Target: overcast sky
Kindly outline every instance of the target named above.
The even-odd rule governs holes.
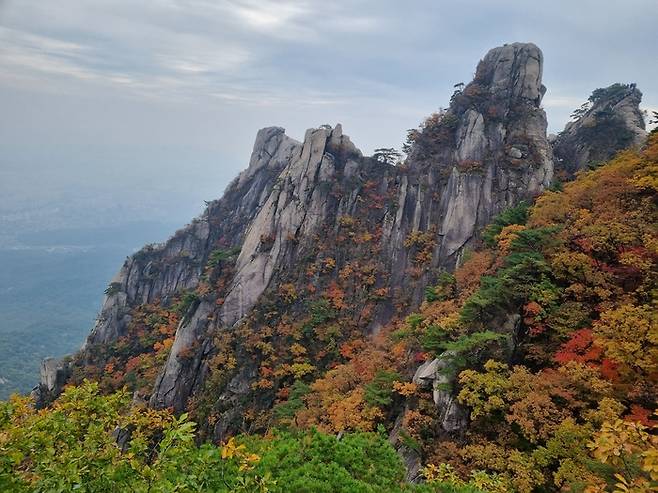
[[[437,108],[446,106],[455,83],[470,81],[478,61],[491,48],[507,42],[533,41],[545,52],[544,84],[549,88],[544,101],[551,133],[561,130],[571,112],[596,88],[619,82],[636,82],[644,94],[644,107],[658,109],[658,0],[585,0],[553,1],[325,0],[0,0],[0,204],[51,197],[62,201],[66,195],[83,202],[89,194],[111,204],[131,202],[177,217],[200,211],[203,199],[217,198],[230,179],[247,164],[256,130],[269,125],[282,125],[292,137],[302,139],[305,128],[341,122],[345,131],[366,154],[379,146],[400,146],[407,130]]]

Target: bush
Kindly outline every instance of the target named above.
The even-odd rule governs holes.
[[[358,433],[346,434],[340,439],[313,431],[301,434],[279,433],[271,440],[252,437],[246,441],[249,447],[262,457],[254,472],[260,475],[270,474],[277,484],[271,491],[290,493],[314,493],[353,492],[371,493],[401,491],[404,474],[404,470],[398,456],[385,437],[374,433]]]
[[[130,407],[130,396],[125,390],[109,396],[101,396],[97,384],[86,382],[79,387],[69,387],[51,408],[37,412],[26,397],[14,397],[10,402],[0,402],[0,492],[24,493],[36,491],[98,493],[130,491],[136,493],[210,492],[365,493],[416,491],[453,492],[470,491],[436,486],[418,487],[404,484],[404,468],[397,454],[384,435],[373,433],[349,433],[339,438],[314,431],[291,433],[275,431],[268,437],[246,436],[231,439],[220,447],[211,444],[195,445],[195,424],[184,414],[177,418],[167,410],[157,411]]]
[[[122,284],[118,282],[113,282],[109,284],[109,286],[105,289],[104,293],[109,297],[110,297],[120,292],[122,287]]]
[[[185,291],[182,295],[179,302],[173,306],[173,310],[180,315],[184,316],[192,305],[199,300],[199,296],[195,292],[189,291]]]
[[[467,299],[460,312],[461,323],[465,325],[477,323],[483,324],[507,313],[521,303],[527,300],[533,291],[533,287],[539,282],[544,282],[553,286],[549,279],[551,271],[543,255],[537,252],[532,251],[528,252],[515,252],[506,257],[503,268],[498,271],[495,276],[482,276],[479,290]]]
[[[456,280],[453,274],[442,272],[439,276],[438,283],[434,286],[428,286],[425,290],[425,298],[427,302],[442,301],[449,299],[455,296],[456,292]]]
[[[364,400],[372,406],[381,407],[388,407],[392,402],[393,390],[393,383],[396,381],[401,381],[402,377],[397,372],[381,370],[377,373],[372,381],[364,386]]]
[[[486,245],[490,246],[494,246],[496,243],[495,237],[501,232],[504,227],[514,224],[525,224],[528,218],[529,208],[529,204],[525,202],[521,202],[517,205],[507,209],[493,219],[491,223],[485,228],[482,234],[482,238]]]
[[[229,249],[217,249],[212,251],[208,258],[207,267],[214,268],[223,262],[233,258],[239,254],[241,250],[241,246],[237,246]]]

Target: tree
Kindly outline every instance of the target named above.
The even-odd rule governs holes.
[[[607,356],[620,365],[620,370],[635,379],[639,375],[650,375],[658,373],[658,317],[655,308],[647,305],[639,306],[622,305],[619,308],[602,313],[600,320],[595,323],[593,333],[596,344],[604,349]]]
[[[658,436],[650,434],[648,428],[639,423],[618,419],[612,422],[606,422],[588,445],[594,458],[602,463],[613,467],[612,477],[608,477],[609,482],[615,481],[614,493],[635,492],[649,492],[658,490]],[[612,490],[606,488],[606,484],[602,481],[590,486],[586,491],[590,493],[598,493]]]
[[[373,155],[374,159],[381,163],[392,165],[396,164],[400,161],[402,154],[394,148],[379,148],[375,150]]]
[[[269,480],[255,475],[252,470],[259,457],[231,440],[222,449],[209,444],[197,447],[194,442],[195,424],[184,414],[177,418],[167,411],[158,411],[130,406],[131,397],[125,390],[105,397],[100,394],[98,384],[86,382],[79,387],[69,387],[51,407],[37,412],[27,398],[15,397],[7,403],[0,403],[0,491],[22,492],[35,491],[98,493],[131,491],[136,493],[186,491],[247,492],[264,492],[273,483]]]
[[[15,396],[8,402],[0,402],[0,491],[15,493],[42,491],[61,493],[76,491],[83,493],[172,493],[176,492],[223,493],[323,493],[327,492],[396,493],[409,492],[478,493],[475,489],[437,485],[430,487],[404,485],[404,468],[394,449],[382,433],[346,433],[339,438],[314,431],[282,432],[274,429],[268,436],[235,436],[220,446],[207,443],[200,446],[195,445],[195,424],[184,414],[176,418],[170,412],[131,407],[129,394],[124,390],[108,396],[100,395],[97,384],[87,382],[78,387],[69,387],[51,408],[38,411],[33,408],[28,398]]]

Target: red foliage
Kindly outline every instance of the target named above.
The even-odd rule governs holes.
[[[581,363],[598,363],[602,355],[602,349],[596,346],[593,341],[592,330],[587,328],[574,331],[568,341],[562,345],[560,350],[555,354],[554,359],[556,362],[564,364],[570,361],[575,361]]]
[[[350,341],[344,343],[340,346],[339,351],[342,356],[347,359],[352,359],[362,351],[365,349],[366,345],[365,341],[359,339]]]
[[[651,427],[656,425],[658,422],[649,418],[653,414],[652,411],[641,406],[636,404],[632,404],[630,412],[624,419],[628,421],[634,421],[639,422],[645,426]]]
[[[608,358],[603,357],[603,349],[596,345],[593,339],[592,330],[588,328],[573,331],[569,340],[561,346],[560,350],[554,355],[554,360],[559,363],[564,364],[574,361],[598,368],[603,377],[611,381],[617,381],[619,377],[617,370],[617,363]]]
[[[134,356],[136,357],[131,357],[127,362],[125,366],[125,369],[126,373],[127,373],[134,370],[140,366],[141,362],[141,357],[139,356]]]
[[[617,370],[618,364],[611,360],[607,358],[602,358],[600,370],[602,375],[607,379],[613,381],[617,381],[619,378],[619,374]]]
[[[338,310],[341,310],[347,307],[345,300],[345,294],[335,282],[331,282],[327,289],[326,295],[333,307]]]
[[[428,359],[429,355],[428,353],[424,352],[416,352],[414,356],[414,361],[417,363],[423,363]]]
[[[535,336],[540,334],[545,331],[546,327],[541,322],[538,316],[542,313],[543,309],[536,301],[531,301],[523,307],[524,318],[523,319],[524,324],[529,328],[529,332],[531,336]]]

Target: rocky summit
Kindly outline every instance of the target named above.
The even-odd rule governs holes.
[[[573,176],[576,172],[589,169],[612,158],[618,151],[643,144],[647,136],[643,114],[639,107],[642,97],[641,91],[633,84],[617,84],[595,90],[586,102],[571,115],[573,119],[555,139],[553,144],[556,161],[556,168],[566,176]]]
[[[446,109],[433,114],[408,134],[404,161],[394,149],[378,149],[373,156],[364,155],[338,125],[309,129],[301,142],[287,136],[283,128],[269,127],[258,131],[248,166],[227,188],[222,197],[208,204],[204,213],[160,245],[149,245],[127,259],[108,287],[97,322],[80,352],[63,361],[48,360],[42,367],[42,382],[33,392],[40,406],[48,406],[67,382],[79,383],[86,378],[99,381],[104,392],[128,386],[137,405],[190,413],[199,424],[199,437],[221,442],[240,432],[265,432],[273,423],[290,422],[342,433],[346,429],[371,429],[380,422],[406,464],[408,480],[418,481],[425,457],[412,432],[431,407],[432,439],[463,440],[481,403],[455,390],[469,381],[454,368],[466,369],[463,351],[492,352],[511,365],[527,358],[536,369],[551,359],[539,349],[526,347],[527,339],[548,331],[539,321],[558,306],[562,291],[552,285],[552,268],[566,276],[573,262],[591,253],[592,245],[582,243],[582,252],[565,254],[548,267],[542,248],[558,230],[539,211],[528,216],[528,207],[559,178],[565,180],[612,157],[617,151],[642,144],[646,139],[638,89],[633,84],[597,89],[560,135],[548,142],[546,115],[541,105],[546,89],[542,83],[543,53],[532,43],[514,43],[491,49],[479,63],[472,82],[458,86]],[[581,329],[594,311],[594,298],[604,292],[573,287],[578,296],[564,304],[574,311],[556,317],[557,332],[572,322]],[[437,330],[454,331],[452,343],[435,342]],[[533,287],[509,297],[506,290],[525,285],[531,277]],[[499,256],[479,251],[483,244],[500,248]],[[333,386],[341,388],[334,400],[322,393]],[[391,388],[410,399],[393,401]],[[414,392],[428,393],[429,399],[410,398]],[[536,227],[523,234],[530,216]],[[370,375],[363,386],[355,374]],[[391,345],[379,350],[383,337]],[[538,201],[551,201],[551,191]],[[639,273],[629,283],[641,284]],[[627,250],[640,257],[645,250]],[[404,350],[395,341],[406,338]],[[440,318],[441,326],[426,321]],[[391,387],[384,398],[378,391]],[[490,303],[494,292],[501,299]],[[386,373],[385,364],[397,369]]]
[[[491,50],[478,65],[474,80],[454,95],[448,109],[432,116],[410,138],[410,152],[404,165],[398,166],[363,155],[338,125],[308,130],[302,143],[287,136],[281,127],[264,128],[258,132],[248,168],[229,185],[222,198],[210,204],[204,213],[162,245],[148,246],[128,259],[113,280],[96,323],[81,354],[82,359],[93,346],[111,344],[126,333],[134,307],[155,302],[168,303],[178,293],[198,287],[210,255],[219,248],[240,252],[222,291],[195,304],[178,327],[172,350],[155,383],[150,400],[152,406],[182,408],[203,382],[204,362],[213,349],[210,338],[214,331],[229,329],[246,317],[263,294],[291,281],[297,290],[302,288],[301,266],[317,261],[318,242],[325,242],[324,235],[337,235],[348,217],[371,228],[373,256],[370,260],[377,264],[375,287],[404,293],[406,311],[419,305],[425,288],[443,269],[453,270],[461,255],[495,214],[538,194],[550,185],[553,174],[552,152],[546,137],[546,115],[539,105],[546,90],[542,83],[543,54],[534,44],[513,43]],[[371,333],[400,313],[387,299],[376,303],[366,330]],[[178,353],[194,346],[195,357],[183,363]],[[349,263],[354,252],[347,252],[335,270]],[[419,263],[419,254],[427,255],[427,262]],[[419,239],[410,246],[410,236]]]

